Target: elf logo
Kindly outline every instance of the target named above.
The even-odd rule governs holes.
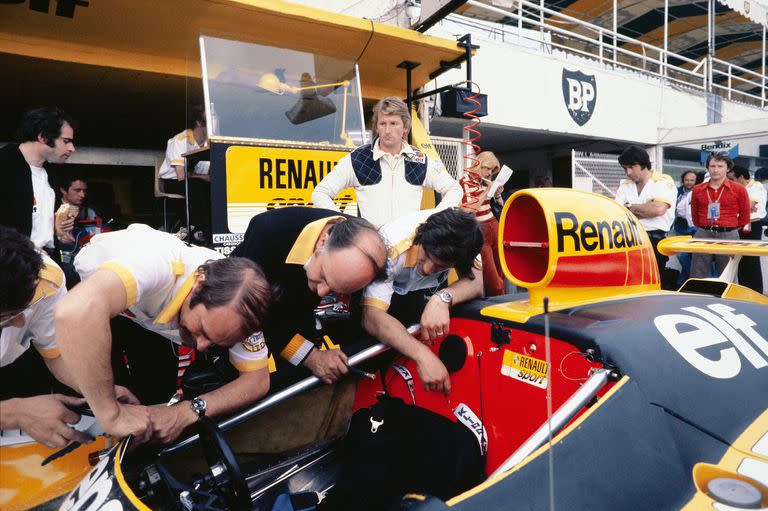
[[[579,126],[583,126],[590,120],[595,108],[597,96],[597,90],[596,79],[594,75],[588,75],[579,71],[571,71],[563,68],[562,75],[562,87],[564,100],[568,111],[571,117]]]
[[[746,314],[738,314],[735,309],[724,304],[712,304],[704,308],[694,306],[682,308],[687,314],[668,314],[656,317],[653,322],[658,330],[675,350],[690,364],[698,370],[711,377],[721,379],[729,379],[739,375],[744,359],[756,369],[768,367],[768,342],[754,327],[758,325]]]

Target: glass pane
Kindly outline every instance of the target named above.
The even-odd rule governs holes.
[[[362,104],[358,92],[357,73],[354,62],[316,54],[206,36],[201,36],[201,46],[206,101],[209,111],[209,134],[213,137],[234,137],[267,140],[353,146],[349,133],[362,133]]]

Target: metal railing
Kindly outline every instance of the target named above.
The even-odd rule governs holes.
[[[468,0],[468,5],[511,19],[512,23],[495,28],[481,27],[499,34],[504,42],[516,39],[519,45],[524,39],[539,42],[540,51],[550,53],[555,49],[598,61],[604,67],[620,69],[652,76],[663,82],[680,87],[718,94],[731,100],[744,102],[764,108],[768,107],[768,85],[765,75],[707,55],[698,60],[661,48],[546,7],[541,3],[535,3],[528,0],[516,0],[517,9],[507,10],[481,3],[475,0]],[[512,24],[517,21],[517,32],[512,32],[505,28]]]

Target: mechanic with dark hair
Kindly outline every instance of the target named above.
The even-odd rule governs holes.
[[[693,238],[722,239],[739,239],[738,230],[745,226],[749,229],[751,221],[749,196],[745,187],[726,178],[727,172],[733,168],[733,161],[727,152],[713,152],[707,157],[706,166],[710,176],[710,180],[695,186],[691,198],[691,212],[694,223],[698,228]],[[729,256],[698,253],[692,255],[691,278],[706,278],[710,276],[711,265],[714,258],[718,275],[722,274],[729,260]]]
[[[273,290],[258,265],[244,258],[225,258],[217,252],[203,247],[189,246],[173,235],[154,230],[145,225],[133,224],[125,230],[96,235],[75,257],[75,267],[83,280],[56,307],[56,325],[62,357],[105,431],[119,437],[134,434],[139,442],[151,438],[163,442],[172,441],[203,414],[219,415],[239,409],[261,398],[269,388],[267,353],[261,341],[252,334],[259,330],[272,300]],[[110,365],[112,338],[109,319],[124,314],[145,329],[158,334],[157,342],[182,344],[202,352],[215,345],[229,350],[229,361],[240,373],[233,381],[193,399],[170,406],[148,408],[118,403],[110,389],[113,375]],[[166,377],[175,383],[175,368],[167,375],[142,372],[158,384]],[[168,398],[175,390],[175,384],[169,391]]]
[[[363,298],[363,326],[370,334],[414,360],[425,389],[449,393],[451,388],[449,375],[445,366],[433,352],[408,332],[405,325],[417,322],[421,325],[420,337],[425,341],[432,341],[448,333],[450,325],[450,306],[483,296],[482,270],[479,256],[483,243],[482,231],[473,214],[459,209],[450,209],[442,211],[427,210],[411,214],[382,226],[381,232],[391,245],[387,280],[367,286]],[[449,271],[454,267],[459,279],[445,287]]]
[[[89,442],[88,437],[68,426],[78,422],[80,416],[66,407],[84,404],[82,399],[66,395],[50,393],[55,383],[51,375],[66,386],[77,388],[70,373],[62,362],[56,340],[54,325],[54,306],[66,293],[63,273],[51,259],[39,253],[28,238],[13,229],[0,226],[0,429],[21,429],[36,440],[52,448],[62,447],[70,441]],[[128,402],[139,403],[132,394],[122,387],[115,387],[115,393]]]
[[[386,245],[374,226],[364,219],[342,215],[330,210],[301,207],[287,207],[268,211],[252,217],[241,244],[232,252],[232,256],[247,257],[261,266],[271,283],[279,288],[280,293],[263,325],[263,335],[269,350],[283,360],[277,360],[279,374],[291,377],[297,373],[291,367],[302,366],[326,383],[331,383],[347,373],[347,357],[341,350],[317,348],[324,334],[328,334],[335,343],[341,343],[355,337],[359,330],[359,291],[372,282],[385,276],[387,257]],[[330,326],[323,315],[331,306],[340,309],[349,317]],[[321,299],[330,301],[330,305],[320,310]],[[353,295],[346,306],[348,295]]]
[[[64,163],[75,150],[73,142],[74,132],[72,119],[59,108],[39,108],[25,112],[15,135],[16,143],[8,144],[0,150],[0,169],[2,169],[3,184],[0,188],[0,224],[12,227],[30,238],[37,248],[54,249],[54,212],[55,194],[48,182],[48,176],[44,166],[45,162],[56,163]],[[70,218],[57,227],[64,231],[71,230],[73,222]]]
[[[648,153],[642,148],[637,146],[629,146],[618,158],[619,164],[624,168],[627,178],[620,184],[615,197],[616,202],[626,207],[638,218],[649,237],[653,248],[663,289],[674,289],[676,278],[666,269],[667,257],[659,253],[657,249],[658,243],[665,237],[672,226],[675,216],[676,189],[672,177],[653,171]]]
[[[749,197],[751,230],[739,233],[741,239],[762,240],[763,219],[766,215],[766,204],[767,196],[766,189],[763,184],[751,179],[749,170],[744,167],[736,165],[733,168],[735,181],[745,187]],[[759,293],[763,293],[763,283],[760,257],[752,256],[743,256],[739,264],[738,275],[739,283]]]
[[[201,106],[193,106],[188,114],[186,129],[169,139],[167,143],[165,158],[159,170],[159,177],[164,192],[185,195],[185,176],[188,176],[190,208],[190,221],[196,228],[192,234],[195,241],[204,241],[210,233],[210,187],[209,162],[205,161],[199,163],[187,173],[183,154],[205,147],[208,143],[206,118],[205,111]]]

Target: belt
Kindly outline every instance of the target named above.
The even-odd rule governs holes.
[[[647,235],[652,238],[662,238],[666,237],[667,233],[666,231],[656,229],[654,230],[647,231]]]
[[[738,229],[738,227],[733,227],[713,226],[700,226],[701,229],[703,229],[714,232],[730,232]]]

